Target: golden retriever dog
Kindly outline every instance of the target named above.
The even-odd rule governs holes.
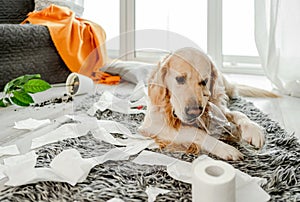
[[[256,123],[252,121],[243,113],[236,111],[230,111],[227,107],[227,100],[238,95],[245,96],[268,97],[277,97],[277,95],[268,91],[241,85],[234,85],[227,81],[207,55],[201,51],[193,48],[182,48],[171,54],[161,61],[149,79],[148,88],[149,103],[147,107],[147,111],[143,123],[139,129],[140,133],[146,136],[154,138],[161,148],[165,148],[177,151],[185,151],[189,153],[198,153],[201,151],[205,151],[225,160],[238,160],[243,159],[242,153],[232,146],[220,140],[235,141],[244,140],[258,148],[262,147],[264,143],[264,134],[261,127]],[[223,131],[217,130],[220,127]]]

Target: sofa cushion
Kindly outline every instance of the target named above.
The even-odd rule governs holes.
[[[48,29],[44,26],[27,24],[23,25],[9,24],[0,24],[0,87],[0,91],[2,91],[5,83],[19,76],[26,74],[41,74],[41,78],[51,83],[64,83],[70,72],[59,55],[51,39]]]
[[[26,18],[28,13],[34,10],[34,0],[0,0],[0,24],[18,24],[22,22]]]

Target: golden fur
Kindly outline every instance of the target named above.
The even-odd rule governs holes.
[[[214,154],[221,158],[228,160],[230,159],[235,160],[242,159],[243,155],[235,148],[219,140],[222,139],[233,141],[239,141],[242,139],[259,148],[263,147],[264,139],[264,135],[259,125],[255,123],[242,113],[234,111],[230,111],[227,107],[227,99],[239,95],[276,97],[278,95],[259,89],[229,83],[217,69],[214,64],[208,56],[199,50],[192,48],[183,48],[168,56],[164,60],[158,64],[157,68],[150,77],[148,85],[148,94],[150,100],[145,118],[140,130],[143,135],[154,138],[161,148],[166,148],[172,150],[183,150],[190,153],[198,153],[202,150]],[[217,107],[232,125],[234,129],[225,136],[221,136],[217,138],[211,136],[208,130],[211,121],[209,115],[212,104]]]

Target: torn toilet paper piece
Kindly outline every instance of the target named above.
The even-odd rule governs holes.
[[[22,155],[20,155],[4,159],[4,171],[5,175],[9,178],[9,184],[14,184],[18,182],[19,181],[23,181],[27,182],[30,181],[34,174],[33,170],[36,163],[37,156],[34,151],[32,151]]]
[[[138,133],[132,134],[128,128],[122,124],[114,121],[106,120],[99,120],[97,121],[99,130],[98,131],[98,135],[96,131],[94,137],[98,139],[100,139],[111,144],[118,145],[126,145],[126,146],[138,144],[138,143],[143,141],[144,140],[153,140],[152,138],[143,136],[142,135]],[[125,139],[117,138],[112,137],[111,133],[115,133],[122,134],[126,137]],[[153,145],[152,143],[148,148],[151,149],[155,149],[160,147],[153,141]],[[106,133],[106,137],[103,137],[105,133]]]
[[[143,144],[136,145],[131,147],[127,147],[115,148],[110,150],[103,155],[90,158],[83,159],[80,154],[76,149],[71,149],[62,151],[59,155],[54,158],[50,164],[50,167],[56,175],[60,177],[60,179],[64,179],[64,181],[70,183],[68,184],[74,185],[79,182],[83,182],[86,178],[92,168],[98,164],[102,164],[110,160],[113,161],[128,160],[130,156],[138,153],[148,147],[152,143],[148,141]]]
[[[34,130],[46,125],[50,124],[52,122],[48,119],[40,120],[29,118],[28,119],[15,122],[15,126],[12,128],[19,129]]]
[[[107,120],[98,120],[97,123],[99,127],[104,128],[107,132],[112,133],[117,133],[122,134],[128,137],[132,137],[132,134],[128,128],[122,124],[119,123],[115,121]]]
[[[92,123],[88,124],[87,123],[83,124],[82,124],[68,123],[70,124],[65,124],[54,130],[44,135],[33,139],[32,142],[31,149],[34,149],[40,147],[44,145],[63,140],[69,138],[74,138],[82,136],[87,134],[90,129],[95,127]]]
[[[127,114],[134,114],[145,113],[145,110],[143,110],[143,107],[147,105],[147,98],[143,97],[138,100],[134,102],[130,102],[129,98],[125,99],[121,99],[117,97],[110,92],[108,91],[104,91],[100,98],[98,102],[94,103],[92,107],[88,110],[88,114],[93,116],[96,112],[97,110],[104,111],[107,109],[109,109],[113,111],[122,113]]]
[[[146,148],[153,149],[158,148],[158,146],[153,139],[149,138],[132,138],[130,137],[126,139],[116,138],[111,135],[105,128],[100,128],[100,126],[97,130],[93,131],[93,137],[99,140],[109,143],[113,145],[120,146],[129,146],[149,144],[150,145]],[[121,132],[120,134],[122,134]]]
[[[8,158],[4,160],[4,174],[8,177],[8,181],[4,184],[10,186],[17,186],[27,184],[35,183],[41,181],[50,181],[65,182],[66,180],[62,178],[58,175],[50,168],[35,168],[36,163],[37,159],[37,156],[34,151],[32,151],[25,154]]]
[[[77,150],[72,149],[70,150],[66,150],[62,152],[57,156],[53,160],[50,165],[50,168],[34,168],[36,162],[37,156],[34,151],[32,151],[24,155],[18,157],[18,162],[14,164],[9,164],[5,162],[4,166],[6,167],[4,172],[7,176],[8,180],[4,185],[13,186],[18,186],[27,184],[36,183],[42,181],[47,181],[66,182],[74,186],[78,181],[84,180],[93,166],[94,161],[87,159],[82,159],[81,156]]]
[[[96,122],[97,120],[97,118],[92,116],[93,117],[86,115],[88,114],[82,113],[80,114],[75,114],[77,115],[71,114],[65,115],[66,118],[67,116],[67,118],[76,122],[84,123],[85,122]]]
[[[131,162],[133,162],[137,164],[144,165],[158,165],[167,166],[175,162],[176,161],[178,161],[179,160],[172,157],[167,156],[159,153],[148,151],[143,151]]]
[[[129,146],[140,145],[149,144],[148,148],[154,149],[159,147],[158,146],[152,138],[148,138],[143,136],[139,134],[132,134],[128,128],[127,128],[123,125],[114,121],[103,120],[99,120],[97,121],[98,125],[98,129],[94,130],[92,133],[94,138],[117,146]],[[125,138],[116,138],[112,136],[112,133],[124,134]]]
[[[121,199],[117,198],[113,198],[111,199],[110,199],[106,202],[125,202]]]
[[[261,188],[261,185],[266,183],[267,181],[266,179],[257,177],[252,177],[249,175],[237,169],[235,169],[236,173],[236,191],[237,189],[236,197],[236,201],[251,202],[255,201],[259,202],[268,201],[270,200],[270,196]],[[244,196],[249,196],[250,197],[246,197]]]
[[[139,134],[132,134],[128,128],[124,125],[115,121],[109,120],[98,120],[94,117],[91,117],[85,114],[80,114],[78,115],[64,115],[74,121],[84,124],[88,123],[88,124],[92,125],[90,129],[92,130],[90,131],[97,131],[99,128],[101,131],[105,131],[108,133],[115,133],[122,134],[126,137],[128,138],[143,139],[149,139]]]
[[[169,190],[163,189],[156,187],[149,186],[145,189],[147,190],[145,191],[148,197],[148,202],[153,202],[155,201],[157,196],[160,194],[165,194],[171,191]]]
[[[122,134],[129,138],[142,139],[149,139],[139,134],[132,134],[128,128],[124,125],[115,121],[107,120],[98,120],[97,123],[99,127],[103,128],[109,133],[117,133]]]
[[[9,155],[15,155],[20,154],[20,152],[17,146],[18,145],[10,145],[8,146],[0,146],[0,156]]]
[[[83,115],[76,115],[72,116],[68,114],[66,117],[73,120],[80,122],[81,123],[70,123],[61,125],[60,127],[42,136],[32,139],[31,149],[35,149],[44,145],[52,143],[63,140],[69,138],[74,138],[86,135],[90,131],[92,132],[93,136],[97,139],[107,142],[114,145],[120,146],[124,146],[132,144],[137,144],[141,140],[146,140],[150,139],[138,134],[132,134],[129,129],[122,124],[118,123],[114,121],[104,120],[96,120],[96,118]],[[112,136],[111,133],[117,133],[122,134],[129,139],[117,139]],[[152,144],[150,148],[156,148],[156,144]]]
[[[167,167],[167,173],[172,177],[177,180],[188,183],[192,183],[192,164],[181,160],[170,157],[165,155],[149,151],[142,151],[132,162],[142,165],[158,165]],[[249,201],[265,202],[269,200],[270,196],[259,186],[262,182],[263,178],[252,177],[247,174],[236,169],[236,202],[251,202]],[[202,160],[209,161],[215,161],[214,160],[204,155],[203,154]]]
[[[136,101],[141,100],[141,98],[149,96],[148,95],[147,88],[143,81],[139,81],[137,85],[135,87],[133,91],[130,96],[130,102],[134,102]]]
[[[191,163],[190,163],[167,156],[159,153],[148,151],[142,151],[132,162],[142,165],[155,165],[166,166],[167,168],[167,173],[173,178],[177,180],[182,181],[187,183],[191,183],[191,175],[190,171],[186,172],[187,170],[191,170],[192,166]]]
[[[100,128],[100,126],[97,130],[93,131],[92,135],[94,135],[92,136],[98,140],[103,141],[110,144],[118,146],[125,146],[126,144],[113,137],[110,133],[105,130],[105,128]]]
[[[6,179],[6,175],[4,174],[4,170],[2,171],[1,165],[0,167],[0,180],[4,179],[5,177]]]
[[[37,157],[34,151],[22,155],[6,158],[4,161],[4,166],[2,166],[3,173],[8,177],[8,181],[4,185],[14,186],[18,186],[32,183],[36,183],[42,181],[47,181],[66,182],[74,186],[76,183],[84,181],[92,168],[98,164],[102,164],[110,160],[113,161],[128,160],[131,155],[134,155],[140,152],[154,143],[153,140],[143,140],[137,144],[124,147],[120,147],[112,149],[107,152],[103,155],[85,159],[81,157],[80,153],[75,149],[64,150],[54,158],[50,164],[50,168],[35,168]]]
[[[180,181],[188,183],[191,183],[191,173],[189,172],[185,172],[188,170],[192,170],[192,166],[191,163],[179,160],[178,160],[168,165],[167,166],[167,173],[173,178]]]

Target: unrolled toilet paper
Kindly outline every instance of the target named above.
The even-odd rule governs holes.
[[[193,202],[235,202],[236,195],[235,190],[236,190],[235,181],[235,169],[231,165],[226,163],[222,161],[209,161],[201,159],[194,161],[192,167],[193,172],[192,183],[192,196]]]

